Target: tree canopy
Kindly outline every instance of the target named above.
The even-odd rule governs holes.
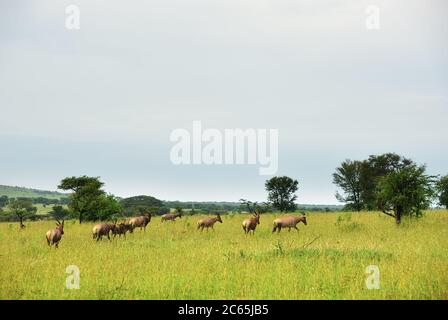
[[[448,175],[444,175],[446,176],[441,177],[439,181],[437,183],[436,188],[438,195],[438,199],[439,205],[444,206],[446,207],[444,208],[448,208]]]
[[[420,216],[423,209],[429,206],[434,194],[434,177],[426,175],[426,166],[419,166],[411,160],[393,153],[387,153],[380,155],[371,155],[368,159],[361,161],[357,161],[345,160],[333,175],[333,182],[344,191],[343,195],[336,194],[337,199],[346,203],[346,209],[363,210],[379,210],[390,216],[394,217],[399,224],[403,215],[411,215]]]
[[[108,219],[113,215],[122,211],[121,207],[116,198],[112,195],[107,195],[102,188],[104,183],[99,180],[99,177],[94,177],[83,176],[79,177],[68,177],[62,180],[58,188],[64,190],[71,190],[69,205],[70,210],[74,216],[81,222],[86,220],[91,221]]]
[[[290,212],[295,210],[297,205],[296,205],[295,201],[297,197],[296,193],[298,189],[298,181],[286,176],[282,176],[280,177],[274,177],[266,181],[265,184],[266,191],[268,192],[268,201],[273,207],[282,212]]]

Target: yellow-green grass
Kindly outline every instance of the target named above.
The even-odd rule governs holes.
[[[278,234],[272,234],[272,221],[276,215],[264,214],[254,236],[244,236],[241,225],[244,215],[223,215],[223,223],[215,224],[215,231],[196,231],[196,222],[201,216],[185,216],[175,222],[162,223],[158,217],[152,219],[145,233],[139,229],[125,238],[95,242],[91,236],[92,223],[80,224],[74,221],[66,222],[65,233],[58,249],[47,247],[44,233],[55,224],[50,221],[29,222],[25,230],[20,231],[15,223],[0,223],[0,299],[448,299],[448,210],[428,211],[420,220],[405,219],[398,228],[392,218],[378,213],[355,213],[350,216],[345,213],[308,213],[308,226],[299,223],[300,232],[283,230]],[[71,264],[80,268],[80,289],[66,289],[66,268]],[[365,283],[367,276],[366,267],[370,265],[378,265],[380,272],[380,289],[367,289]]]

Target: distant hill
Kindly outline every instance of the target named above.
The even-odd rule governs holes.
[[[229,211],[238,210],[240,207],[240,202],[210,201],[199,202],[195,201],[190,202],[184,201],[168,201],[158,200],[152,197],[148,197],[160,202],[166,207],[171,208],[181,207],[185,209],[208,210],[220,210]],[[11,198],[21,197],[34,198],[60,199],[67,198],[68,194],[59,192],[42,190],[23,187],[0,185],[0,196],[5,195]],[[309,204],[308,204],[298,204],[298,210],[308,211],[321,211],[326,210],[337,211],[343,209],[342,205]],[[139,196],[125,199],[118,198],[124,202],[132,200],[139,199]]]
[[[13,186],[0,185],[0,196],[5,195],[10,198],[25,197],[32,198],[36,198],[41,197],[49,199],[56,199],[67,198],[68,194],[52,191],[48,191],[29,188]]]

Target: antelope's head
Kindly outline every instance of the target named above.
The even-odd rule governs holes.
[[[255,212],[253,216],[256,223],[256,224],[260,224],[260,214],[257,212]]]
[[[56,220],[56,229],[58,229],[61,233],[62,236],[64,233],[63,228],[64,230],[64,224],[65,220],[62,221],[62,223],[58,220]]]
[[[222,218],[221,220],[220,214],[217,214],[217,221],[220,221],[218,222],[223,223]]]
[[[307,224],[306,216],[303,214],[302,213],[301,220],[306,226]]]

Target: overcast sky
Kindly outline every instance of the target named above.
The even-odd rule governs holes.
[[[279,175],[287,175],[299,180],[298,202],[303,203],[337,203],[331,175],[340,162],[347,158],[362,159],[371,154],[396,152],[428,165],[429,173],[448,174],[448,2],[443,0],[352,1],[322,0],[249,0],[65,1],[31,1],[7,0],[0,2],[0,184],[14,185],[55,190],[62,177],[83,174],[102,177],[108,192],[121,196],[148,194],[167,200],[265,200],[264,181],[270,176],[259,176],[258,165],[208,166],[173,165],[170,160],[170,133],[177,128],[191,129],[193,120],[200,120],[204,128],[279,129]],[[65,7],[75,3],[80,9],[80,30],[67,30]],[[367,5],[376,5],[380,10],[380,30],[367,30]]]

